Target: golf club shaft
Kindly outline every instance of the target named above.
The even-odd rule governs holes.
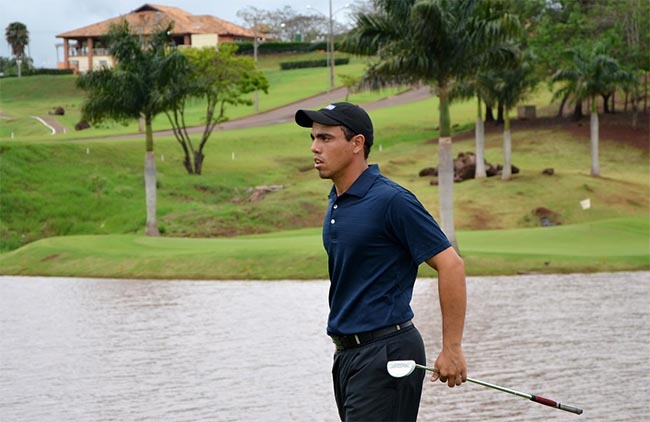
[[[583,410],[579,408],[561,403],[556,401],[539,396],[517,391],[473,378],[468,377],[466,381],[490,388],[534,401],[534,402],[576,414],[582,414]],[[416,364],[416,367],[433,372],[437,372],[436,370],[422,365]]]

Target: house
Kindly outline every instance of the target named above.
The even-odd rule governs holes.
[[[255,35],[253,31],[213,16],[205,15],[194,15],[175,7],[148,4],[144,5],[126,14],[77,29],[62,33],[55,37],[63,39],[63,43],[58,45],[63,47],[63,61],[58,63],[58,68],[65,69],[73,68],[77,72],[84,72],[104,66],[110,66],[114,64],[102,39],[108,32],[112,25],[126,20],[133,29],[138,33],[145,36],[151,34],[161,26],[166,26],[173,21],[174,25],[171,35],[176,45],[186,47],[197,47],[214,46],[225,42],[252,41]]]

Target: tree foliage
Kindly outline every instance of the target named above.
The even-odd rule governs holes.
[[[450,94],[455,84],[474,74],[484,61],[500,56],[507,57],[510,50],[504,42],[518,29],[518,21],[515,16],[504,12],[499,2],[472,0],[376,0],[377,12],[357,14],[356,26],[344,40],[343,48],[349,52],[377,57],[365,72],[364,83],[374,89],[393,84],[412,84],[423,83],[436,88],[440,101],[439,124],[440,131],[438,172],[439,176],[440,216],[442,228],[457,250],[453,220],[453,159],[451,153],[451,128],[449,110]]]
[[[170,106],[168,94],[171,86],[182,85],[182,79],[187,66],[185,57],[174,48],[170,35],[173,25],[161,28],[148,37],[134,33],[127,22],[124,21],[111,27],[106,40],[110,53],[116,63],[114,68],[105,67],[82,75],[78,80],[78,86],[87,92],[87,96],[82,106],[82,117],[90,122],[95,123],[107,120],[125,121],[142,118],[145,123],[145,185],[147,212],[146,235],[159,235],[156,219],[156,176],[152,124],[153,118]]]
[[[170,86],[166,93],[170,106],[165,112],[173,128],[175,136],[184,151],[184,166],[189,174],[201,174],[204,157],[203,150],[216,125],[228,120],[226,114],[228,106],[251,105],[252,101],[246,94],[259,90],[266,93],[268,89],[268,82],[262,71],[258,71],[252,58],[235,55],[237,47],[231,44],[223,44],[219,48],[211,47],[187,49],[183,51],[188,63],[187,71],[184,75],[183,83]],[[192,141],[185,119],[185,107],[190,98],[202,98],[206,102],[205,124],[197,144]]]
[[[29,32],[27,29],[26,25],[20,22],[12,22],[5,28],[5,38],[11,49],[12,55],[21,60],[25,55],[25,49],[29,42]]]

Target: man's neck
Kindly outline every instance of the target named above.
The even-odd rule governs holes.
[[[364,160],[360,165],[351,166],[346,174],[342,177],[338,179],[333,181],[336,189],[337,196],[339,196],[346,192],[354,183],[359,177],[368,167],[368,163]]]

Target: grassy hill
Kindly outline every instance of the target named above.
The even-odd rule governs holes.
[[[144,225],[143,140],[73,140],[80,135],[50,136],[28,117],[58,104],[69,105],[63,124],[76,122],[81,97],[72,78],[58,76],[0,80],[1,112],[16,119],[0,121],[0,252],[0,273],[142,277],[239,278],[308,278],[325,276],[324,258],[318,235],[330,182],[319,180],[311,168],[308,131],[291,124],[216,132],[207,145],[203,176],[188,176],[181,166],[181,149],[172,137],[155,137],[158,173],[158,218],[164,238],[153,239],[140,236]],[[639,130],[604,130],[614,124],[625,125],[628,117],[620,113],[615,120],[602,115],[601,178],[590,177],[589,136],[584,133],[586,123],[538,119],[537,124],[514,123],[513,162],[522,171],[506,183],[497,178],[467,181],[455,185],[455,218],[460,247],[467,261],[469,274],[646,269],[650,266],[650,231],[647,222],[650,211],[650,174],[647,142],[629,142],[629,136],[641,139],[649,133],[646,115]],[[437,100],[433,99],[371,111],[377,137],[369,161],[380,165],[381,171],[413,191],[437,219],[437,188],[418,175],[419,170],[437,164]],[[262,96],[261,109],[271,108],[326,89],[327,69],[280,71],[269,64],[266,70],[272,85],[272,95]],[[454,153],[474,150],[472,135],[461,133],[471,128],[475,104],[463,102],[452,107],[452,121],[455,125]],[[486,138],[486,159],[493,164],[503,163],[499,128]],[[136,132],[135,126],[112,125],[84,132],[84,136]],[[258,201],[250,200],[256,186],[281,184],[282,188]],[[549,209],[560,226],[542,228],[535,209]],[[367,102],[393,93],[387,92],[351,96],[353,102]],[[354,63],[336,70],[342,73],[362,72],[363,63]],[[548,94],[542,93],[532,101],[540,109],[548,107]],[[252,113],[251,106],[233,110],[232,118]],[[579,201],[589,198],[593,207],[583,211]],[[543,168],[554,167],[554,176],[542,175]],[[9,132],[35,132],[10,139]],[[153,128],[163,130],[165,121],[159,118]]]

